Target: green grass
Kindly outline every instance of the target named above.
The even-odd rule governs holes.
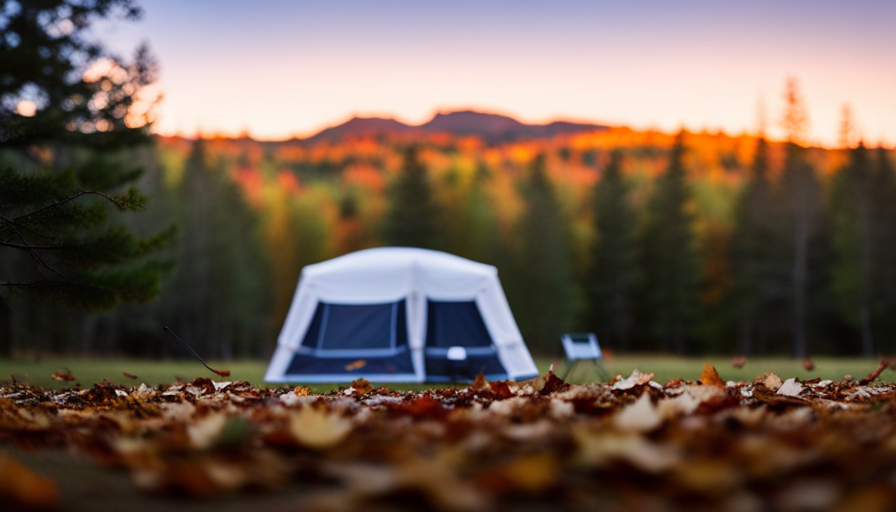
[[[268,362],[255,360],[230,362],[210,362],[212,368],[231,371],[231,377],[223,378],[210,372],[194,360],[157,361],[122,359],[107,359],[56,358],[37,360],[0,360],[0,381],[10,381],[14,374],[16,380],[53,388],[74,387],[77,382],[83,387],[89,387],[105,378],[115,383],[129,385],[144,382],[150,385],[167,384],[179,380],[189,381],[198,377],[207,377],[218,381],[233,380],[245,380],[257,385],[263,385],[263,378]],[[708,361],[715,365],[724,380],[748,381],[765,372],[774,372],[784,379],[792,377],[807,379],[818,377],[824,379],[839,380],[848,374],[858,379],[867,375],[876,368],[879,360],[848,358],[815,358],[816,369],[810,372],[805,370],[800,361],[787,358],[750,358],[742,369],[732,368],[730,358],[717,356],[695,357],[682,357],[666,355],[616,355],[604,364],[609,375],[620,374],[627,377],[635,368],[644,373],[655,373],[654,380],[662,384],[674,379],[696,380],[700,376],[704,363]],[[568,379],[577,383],[601,380],[591,363],[582,361]],[[77,379],[72,382],[57,382],[50,375],[61,369],[68,369]],[[409,390],[430,388],[438,385],[388,384],[392,388]],[[553,360],[539,357],[536,361],[541,373],[546,372]],[[896,381],[896,372],[886,371],[880,376],[883,381]],[[314,391],[323,392],[338,387],[335,385],[311,385]],[[558,358],[556,372],[563,376],[567,362]],[[138,376],[136,381],[122,375],[125,371]]]

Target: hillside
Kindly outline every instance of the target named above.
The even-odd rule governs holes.
[[[564,121],[557,121],[547,124],[527,124],[510,117],[497,114],[469,111],[438,112],[430,121],[418,126],[406,124],[391,118],[370,117],[372,118],[355,117],[342,124],[325,129],[305,140],[312,142],[323,140],[337,140],[349,137],[368,136],[376,136],[385,134],[422,132],[433,133],[447,133],[460,136],[476,135],[491,143],[508,142],[525,139],[543,138],[563,134],[572,134],[605,130],[610,127],[602,125]]]

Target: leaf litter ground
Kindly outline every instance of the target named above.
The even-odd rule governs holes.
[[[358,380],[349,387],[318,395],[303,387],[258,388],[248,383],[200,379],[156,387],[99,383],[88,389],[53,390],[14,382],[0,384],[0,500],[21,508],[75,510],[102,509],[144,510],[209,506],[221,512],[236,503],[245,508],[255,503],[280,504],[271,508],[322,510],[483,510],[595,509],[606,510],[890,510],[896,499],[896,385],[875,382],[891,362],[885,361],[866,378],[836,381],[785,379],[769,373],[748,382],[724,382],[708,363],[698,381],[674,380],[662,385],[639,371],[601,384],[569,385],[551,373],[527,382],[487,382],[481,376],[469,387],[400,392]],[[96,496],[87,502],[85,488]]]

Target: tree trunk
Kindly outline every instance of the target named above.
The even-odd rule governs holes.
[[[860,313],[860,320],[863,356],[868,357],[873,357],[873,338],[871,329],[871,325],[869,309],[867,305],[863,303]]]
[[[808,264],[808,230],[806,225],[807,219],[800,218],[808,213],[802,210],[798,212],[797,224],[794,239],[794,276],[793,289],[794,311],[794,357],[803,359],[806,355],[806,292]]]
[[[5,359],[11,359],[13,355],[13,330],[12,322],[13,318],[11,308],[3,297],[0,297],[0,358]]]

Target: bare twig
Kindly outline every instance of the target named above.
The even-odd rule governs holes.
[[[883,371],[885,369],[891,366],[891,361],[887,359],[883,359],[872,373],[867,376],[859,381],[859,384],[866,385],[876,380]]]
[[[204,366],[209,370],[218,375],[224,377],[230,376],[230,371],[226,370],[220,371],[212,368],[208,365],[205,362],[188,344],[181,339],[175,334],[165,325],[164,330],[167,332],[177,341]]]

